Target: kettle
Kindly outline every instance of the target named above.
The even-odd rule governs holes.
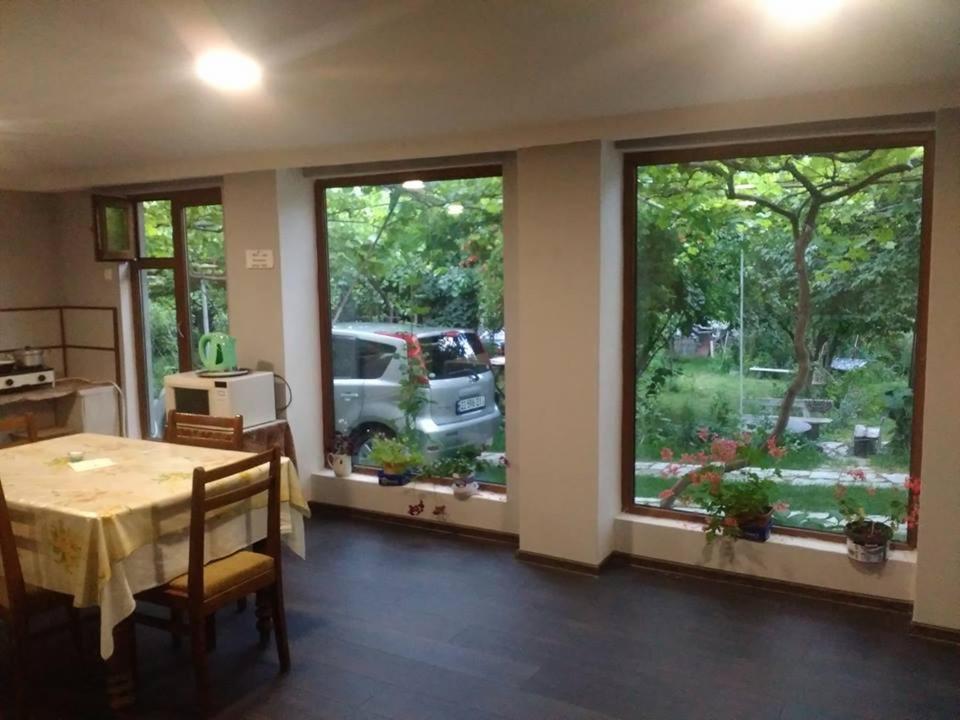
[[[235,370],[237,366],[236,347],[236,341],[232,336],[219,332],[212,332],[204,335],[199,339],[198,352],[199,360],[207,371],[228,371]]]

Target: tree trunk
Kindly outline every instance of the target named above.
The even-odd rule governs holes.
[[[794,262],[798,283],[798,298],[793,338],[794,351],[797,362],[797,371],[784,396],[776,423],[770,435],[775,440],[781,440],[786,429],[795,400],[808,384],[811,371],[810,355],[806,340],[807,332],[811,316],[811,300],[809,279],[807,271],[806,252],[815,229],[820,206],[817,200],[813,200],[802,227],[794,236]]]

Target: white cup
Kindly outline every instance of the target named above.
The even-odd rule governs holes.
[[[328,453],[327,458],[328,463],[333,470],[335,475],[341,478],[348,477],[352,472],[352,460],[351,455]]]
[[[84,451],[77,450],[73,451],[68,451],[68,458],[71,463],[79,462],[83,460],[85,455]]]

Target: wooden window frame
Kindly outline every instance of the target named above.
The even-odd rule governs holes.
[[[184,224],[184,209],[188,207],[217,204],[222,204],[222,194],[219,186],[189,190],[151,193],[127,196],[126,201],[131,205],[134,222],[134,243],[136,254],[129,262],[131,276],[130,281],[132,292],[135,358],[138,378],[137,386],[141,436],[148,440],[149,410],[148,384],[146,373],[146,350],[144,334],[143,295],[141,288],[141,270],[174,270],[174,292],[176,296],[179,369],[182,373],[191,370],[193,350],[191,346],[186,235]],[[169,257],[146,257],[142,255],[143,225],[139,210],[139,204],[148,201],[169,201],[171,205],[173,255]]]
[[[330,467],[327,458],[333,447],[335,419],[333,396],[332,347],[329,276],[329,249],[327,227],[326,189],[372,185],[393,185],[412,180],[433,181],[475,179],[493,177],[503,177],[503,165],[495,164],[415,170],[415,169],[381,173],[342,176],[317,179],[314,185],[318,276],[317,280],[319,307],[320,339],[320,375],[322,398],[321,414],[323,426],[324,467]],[[481,489],[499,493],[506,493],[506,485],[480,482]],[[422,482],[449,487],[453,481],[447,478],[431,478]],[[377,475],[373,468],[355,467],[353,472],[365,475]]]
[[[910,476],[921,477],[927,338],[935,136],[933,131],[902,132],[827,136],[673,149],[663,149],[625,153],[623,157],[623,327],[621,438],[621,474],[622,510],[628,513],[703,522],[705,517],[702,513],[686,512],[637,504],[635,500],[636,314],[636,272],[637,170],[645,166],[746,157],[907,147],[922,147],[924,151],[921,191],[921,235],[916,322],[916,344],[910,468]],[[783,535],[814,538],[834,542],[845,542],[844,534],[800,528],[782,527],[774,524],[774,532]],[[894,547],[912,549],[916,547],[917,527],[908,528],[906,543],[893,543]],[[919,498],[911,491],[908,497],[908,507],[911,512]]]

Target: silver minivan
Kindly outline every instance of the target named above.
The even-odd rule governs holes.
[[[407,355],[407,337],[411,334],[419,345],[426,371],[426,403],[414,424],[425,439],[423,451],[428,461],[465,446],[485,447],[491,444],[499,427],[501,415],[495,400],[494,381],[487,357],[476,333],[466,330],[385,323],[350,323],[334,325],[332,336],[335,428],[352,439],[355,463],[367,465],[372,440],[378,435],[395,436],[404,429],[404,417],[397,403]]]

